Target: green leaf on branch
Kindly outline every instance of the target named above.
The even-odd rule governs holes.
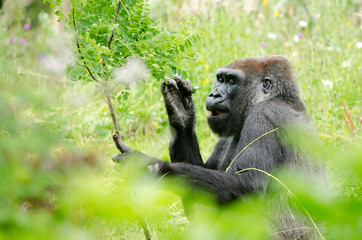
[[[191,32],[184,26],[172,31],[160,26],[155,20],[150,18],[150,8],[148,2],[144,0],[129,0],[120,2],[112,0],[78,0],[72,2],[74,17],[72,12],[66,21],[69,29],[74,31],[74,24],[77,31],[72,33],[77,35],[74,39],[78,39],[78,43],[74,43],[76,58],[78,64],[69,66],[68,75],[72,80],[83,80],[94,81],[89,71],[102,80],[109,79],[109,75],[114,69],[124,65],[128,57],[136,56],[142,59],[145,63],[154,77],[158,78],[164,76],[170,72],[176,73],[176,69],[179,69],[178,63],[183,59],[193,57],[193,53],[187,50],[191,48],[198,40],[197,34]],[[43,0],[50,3],[56,10],[56,13],[60,19],[64,19],[61,6],[61,0]],[[184,70],[180,70],[181,75],[188,75]],[[118,4],[120,7],[117,15]],[[85,69],[80,70],[80,66]],[[85,66],[90,70],[88,71]]]

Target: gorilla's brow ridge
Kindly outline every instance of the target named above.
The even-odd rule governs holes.
[[[219,75],[223,74],[227,76],[237,76],[241,79],[244,79],[245,77],[245,75],[243,71],[238,69],[233,69],[221,68],[217,70],[215,75],[218,77]]]

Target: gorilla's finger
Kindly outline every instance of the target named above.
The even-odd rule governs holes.
[[[112,158],[112,161],[116,163],[120,163],[123,159],[125,154],[121,153],[116,153],[118,154],[114,154]]]
[[[183,87],[186,91],[188,93],[192,93],[193,89],[193,87],[190,80],[188,79],[186,79],[186,80],[182,82],[183,86]]]
[[[181,76],[180,76],[176,73],[175,75],[174,73],[173,79],[177,82],[178,82],[182,81]]]
[[[177,82],[173,79],[169,79],[168,82],[168,87],[173,87],[178,90],[179,89],[177,85]]]
[[[167,87],[167,84],[166,83],[162,78],[161,82],[161,86],[160,90],[161,88],[161,93],[165,92]]]
[[[182,77],[176,74],[173,76],[174,81],[175,80],[177,84],[179,89],[182,90],[183,90],[183,82],[181,78]]]

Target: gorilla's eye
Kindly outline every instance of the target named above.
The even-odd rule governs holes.
[[[229,83],[231,84],[235,84],[236,82],[235,78],[231,77],[229,79]]]
[[[270,90],[272,87],[272,83],[270,78],[268,77],[267,77],[263,79],[263,88],[266,90]]]
[[[218,82],[223,83],[224,81],[225,80],[221,77],[218,77],[217,80]]]

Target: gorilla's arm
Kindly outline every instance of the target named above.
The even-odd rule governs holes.
[[[152,166],[159,173],[181,176],[186,178],[193,187],[193,188],[211,192],[217,199],[219,203],[226,203],[249,193],[264,193],[266,188],[265,177],[258,172],[253,171],[249,171],[239,174],[232,172],[225,173],[224,171],[210,169],[185,163],[176,163],[170,164],[166,162],[159,162]]]
[[[261,138],[245,149],[232,164],[230,169],[227,173],[225,171],[234,159],[245,146],[265,133],[274,129],[272,123],[265,119],[261,113],[249,114],[249,118],[245,122],[249,127],[242,130],[240,135],[235,138],[237,145],[236,149],[233,154],[229,158],[222,161],[222,154],[219,154],[217,147],[214,152],[206,164],[207,168],[181,162],[177,163],[159,162],[154,165],[154,171],[161,174],[167,173],[171,175],[176,175],[185,177],[194,187],[207,190],[216,195],[219,202],[224,203],[249,193],[264,193],[267,185],[266,177],[263,173],[253,170],[246,171],[239,174],[235,172],[248,168],[256,168],[268,172],[272,172],[278,161],[282,156],[283,149],[276,139],[277,135],[273,132]],[[221,140],[219,151],[225,151],[222,146],[227,147],[227,141]],[[218,167],[216,162],[222,162]]]
[[[171,140],[169,148],[171,161],[174,163],[179,162],[189,163],[200,166],[204,165],[200,152],[197,137],[195,131],[195,120],[194,103],[192,97],[192,86],[189,80],[182,81],[179,76],[175,75],[173,79],[169,79],[167,83],[163,82],[161,86],[161,90],[164,100],[170,123],[173,140]]]
[[[170,143],[169,149],[171,161],[172,163],[182,162],[200,166],[204,166],[204,164],[200,153],[199,146],[194,126],[193,127],[182,130],[171,129],[174,139]]]
[[[244,175],[238,175],[234,173],[226,173],[223,171],[209,169],[199,166],[197,166],[185,163],[177,163],[169,164],[166,162],[159,162],[153,166],[158,173],[168,173],[168,175],[176,175],[181,177],[185,177],[186,181],[191,185],[194,190],[198,189],[201,191],[207,191],[211,193],[216,197],[219,203],[226,203],[239,197],[250,192],[255,192],[259,190],[256,181],[255,184],[250,184],[250,180],[247,180]]]

